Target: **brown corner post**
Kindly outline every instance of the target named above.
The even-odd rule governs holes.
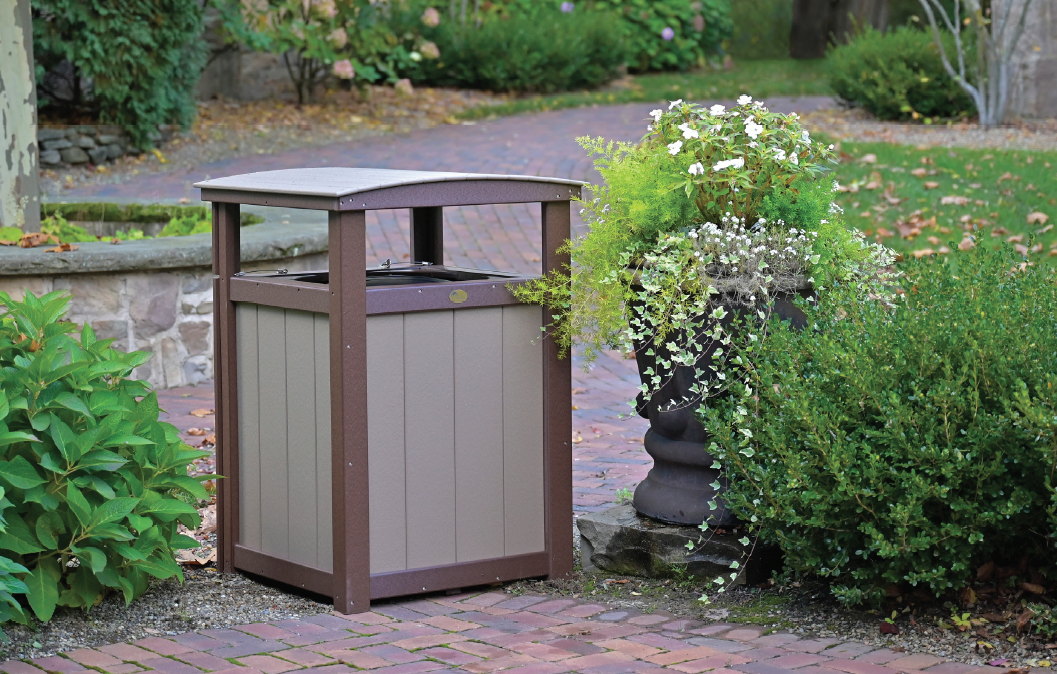
[[[436,265],[443,264],[443,207],[418,207],[411,209],[410,244],[410,256],[412,261],[429,262]]]
[[[333,543],[333,593],[335,609],[345,614],[369,611],[370,605],[369,486],[367,429],[366,274],[365,211],[330,211],[329,216],[330,366],[331,396]]]
[[[545,515],[546,546],[549,556],[549,578],[566,577],[572,573],[574,560],[572,522],[573,508],[572,491],[571,418],[571,361],[569,356],[559,359],[559,347],[555,340],[545,338],[542,342],[544,351],[544,425]],[[544,274],[559,271],[568,271],[569,255],[557,251],[570,236],[570,200],[542,202],[542,270]],[[546,305],[543,309],[544,322],[558,310]]]
[[[214,202],[212,206],[213,227],[212,232],[214,319],[215,414],[221,434],[218,440],[217,471],[223,478],[218,481],[218,515],[221,525],[218,529],[218,569],[225,573],[234,573],[234,551],[239,529],[238,460],[238,409],[235,306],[231,299],[230,280],[240,269],[240,204]]]

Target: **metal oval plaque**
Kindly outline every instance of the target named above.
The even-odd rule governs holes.
[[[461,289],[456,289],[449,294],[449,298],[451,302],[458,304],[465,302],[468,297],[467,292]]]

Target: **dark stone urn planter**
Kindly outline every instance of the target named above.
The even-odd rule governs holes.
[[[721,497],[728,483],[713,466],[715,459],[705,450],[710,442],[708,434],[694,414],[699,404],[679,405],[672,403],[685,399],[695,399],[689,388],[694,384],[692,367],[679,366],[670,380],[647,401],[639,393],[636,406],[639,415],[650,420],[650,427],[645,436],[644,445],[655,464],[635,490],[633,504],[638,513],[663,522],[697,525],[707,521],[710,526],[733,526],[740,522],[727,508]],[[793,302],[795,295],[791,293],[775,293],[772,310],[783,320],[791,320],[796,330],[806,326],[806,316]],[[636,348],[636,361],[643,384],[650,380],[645,371],[651,368],[656,369],[656,356],[647,355],[648,348]],[[706,322],[697,335],[702,344],[708,344],[711,340],[703,334],[714,330],[714,323]],[[727,305],[728,315],[721,323],[727,328],[739,310],[732,303]],[[718,345],[713,345],[705,351],[700,363],[710,365],[713,352]],[[663,356],[667,353],[663,346],[657,345],[653,349]],[[718,479],[720,486],[718,490],[712,486]],[[716,504],[714,511],[708,503],[714,500]]]

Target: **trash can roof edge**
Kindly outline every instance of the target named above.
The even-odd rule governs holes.
[[[586,186],[586,182],[567,179],[534,176],[362,168],[336,167],[315,167],[275,170],[236,175],[202,181],[194,184],[196,188],[275,194],[338,198],[360,193],[404,186],[432,183],[449,183],[469,181],[499,181],[541,183],[580,187]]]

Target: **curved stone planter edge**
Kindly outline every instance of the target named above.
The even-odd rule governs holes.
[[[117,245],[105,242],[79,243],[79,250],[61,253],[45,253],[45,246],[26,250],[15,247],[0,247],[0,276],[53,275],[172,269],[208,266],[212,264],[211,234],[199,234],[188,236],[123,242]],[[327,223],[309,223],[287,224],[265,222],[242,229],[241,256],[244,263],[304,256],[327,251],[328,231]]]

